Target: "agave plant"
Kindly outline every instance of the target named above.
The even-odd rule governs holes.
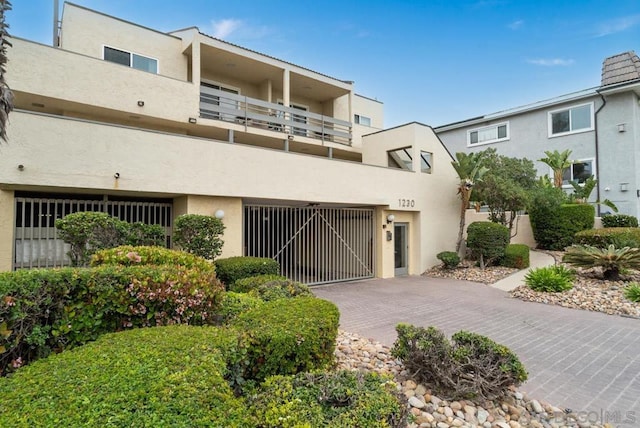
[[[640,270],[640,248],[632,248],[628,247],[618,248],[611,244],[606,248],[599,248],[591,246],[585,246],[577,245],[571,247],[563,257],[563,261],[577,267],[591,268],[596,267],[602,268],[604,280],[619,280],[621,269],[629,269]]]

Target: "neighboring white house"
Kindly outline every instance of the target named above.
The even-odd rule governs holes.
[[[475,152],[491,147],[496,148],[499,154],[536,161],[545,156],[544,150],[572,151],[573,166],[565,171],[565,182],[570,189],[569,180],[581,182],[593,174],[598,180],[598,186],[591,198],[608,199],[614,202],[622,213],[640,216],[640,59],[632,50],[608,58],[603,61],[601,86],[516,108],[461,121],[435,128],[436,132],[450,152]],[[539,175],[550,174],[549,167],[541,162],[535,162]]]
[[[225,223],[223,257],[245,255],[274,257],[288,276],[311,284],[401,274],[418,274],[437,263],[436,253],[454,247],[457,230],[456,174],[450,164],[452,158],[430,127],[414,122],[383,132],[383,104],[354,93],[354,82],[341,80],[209,36],[194,28],[164,33],[65,2],[58,46],[48,46],[13,37],[7,76],[16,97],[16,110],[10,115],[9,144],[3,146],[0,158],[0,270],[59,265],[65,263],[63,242],[56,238],[55,220],[75,211],[104,211],[127,221],[140,221],[164,225],[169,245],[174,217],[184,213],[219,214]]]

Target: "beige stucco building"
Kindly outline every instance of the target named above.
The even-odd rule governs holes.
[[[166,34],[69,3],[64,5],[58,46],[47,46],[14,37],[9,53],[8,82],[16,96],[16,110],[10,115],[9,142],[0,149],[0,270],[40,266],[58,266],[65,263],[65,246],[56,236],[54,220],[77,210],[105,211],[124,220],[161,224],[166,228],[169,246],[173,219],[184,212],[223,216],[225,227],[223,256],[248,255],[274,257],[288,276],[311,284],[370,277],[388,277],[403,273],[416,274],[437,263],[436,253],[454,248],[457,229],[456,175],[450,164],[452,158],[430,127],[415,122],[383,131],[383,104],[354,93],[354,82],[341,80],[204,35],[195,27]]]

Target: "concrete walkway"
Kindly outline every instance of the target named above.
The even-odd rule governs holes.
[[[510,291],[525,283],[524,282],[524,278],[531,269],[553,265],[555,264],[555,260],[551,255],[537,251],[530,251],[530,267],[519,271],[491,285],[493,287],[505,291]]]
[[[316,295],[336,303],[341,313],[341,328],[374,339],[391,346],[396,338],[395,325],[400,322],[423,326],[436,326],[449,335],[463,329],[485,335],[515,351],[529,372],[529,381],[520,388],[535,398],[546,400],[557,406],[568,407],[576,411],[593,412],[602,420],[601,411],[623,416],[628,412],[634,412],[635,420],[632,424],[623,424],[609,416],[609,421],[621,427],[640,426],[640,320],[517,300],[504,291],[486,285],[464,281],[413,276],[385,280],[377,279],[312,288]]]

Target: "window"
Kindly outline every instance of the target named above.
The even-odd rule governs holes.
[[[563,171],[563,185],[570,185],[570,181],[576,181],[580,184],[584,183],[590,176],[594,175],[594,159],[589,159],[587,160],[574,161],[571,166]]]
[[[411,171],[413,170],[412,163],[412,157],[409,151],[411,147],[402,148],[388,151],[388,167],[406,170]]]
[[[421,172],[431,174],[432,170],[432,157],[433,157],[432,153],[424,151],[421,151]]]
[[[478,145],[504,141],[509,139],[509,123],[505,122],[471,130],[468,131],[467,136],[467,141],[468,145]]]
[[[551,111],[548,113],[549,129],[549,137],[593,130],[593,103],[580,105],[571,107],[566,109]]]
[[[354,116],[354,121],[357,125],[358,124],[366,126],[371,126],[371,118],[364,116],[356,114]]]
[[[158,61],[155,59],[106,46],[104,46],[103,58],[107,61],[112,62],[131,67],[136,69],[153,73],[158,73]]]

